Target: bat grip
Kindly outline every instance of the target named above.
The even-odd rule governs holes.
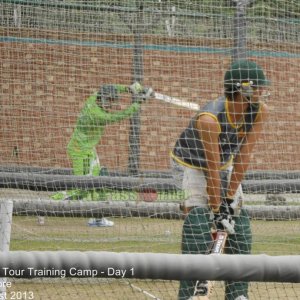
[[[234,227],[234,223],[233,219],[230,223],[227,219],[223,219],[222,221],[221,219],[221,224],[222,224],[225,230],[228,234],[234,234],[235,232]]]

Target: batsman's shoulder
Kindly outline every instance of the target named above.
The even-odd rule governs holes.
[[[220,124],[216,116],[210,113],[203,112],[205,113],[199,113],[197,120],[197,126],[198,130],[210,131],[211,132],[219,133],[221,130]]]

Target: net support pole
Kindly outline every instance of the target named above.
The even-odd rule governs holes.
[[[0,204],[0,250],[3,254],[9,251],[10,244],[11,228],[12,221],[13,205],[13,201],[9,200],[7,201],[1,201]],[[0,299],[6,299],[6,278],[0,278]]]
[[[136,6],[137,10],[136,17],[137,22],[136,26],[133,26],[132,29],[134,37],[133,58],[133,82],[138,82],[143,84],[143,40],[142,36],[143,32],[143,0],[136,0]],[[140,111],[139,111],[134,114],[130,120],[129,146],[129,157],[128,168],[130,174],[138,174],[139,167],[140,161],[140,132],[141,128]],[[133,95],[133,102],[139,101],[138,96]]]
[[[254,0],[236,0],[236,10],[234,18],[234,47],[232,55],[232,59],[233,61],[247,58],[247,37],[246,33],[247,29],[246,18],[246,14],[247,6]]]

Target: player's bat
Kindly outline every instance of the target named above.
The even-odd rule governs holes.
[[[168,103],[182,107],[192,110],[198,111],[200,108],[200,106],[198,104],[186,101],[173,97],[155,92],[152,93],[152,94],[155,99],[163,101],[167,103]]]
[[[189,299],[192,300],[209,300],[209,298],[212,292],[214,286],[214,282],[212,281],[197,281],[195,287],[194,291],[194,295]],[[223,253],[227,238],[228,234],[227,232],[223,231],[217,231],[213,233],[212,232],[213,238],[213,242],[208,254],[221,254]]]

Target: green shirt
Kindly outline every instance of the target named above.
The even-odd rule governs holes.
[[[97,94],[95,93],[88,98],[84,106],[79,115],[74,132],[71,138],[70,144],[77,145],[76,150],[88,150],[94,148],[98,144],[100,140],[106,125],[117,122],[130,117],[139,110],[140,104],[134,103],[124,110],[111,113],[106,111],[99,106],[96,102],[97,98]]]

